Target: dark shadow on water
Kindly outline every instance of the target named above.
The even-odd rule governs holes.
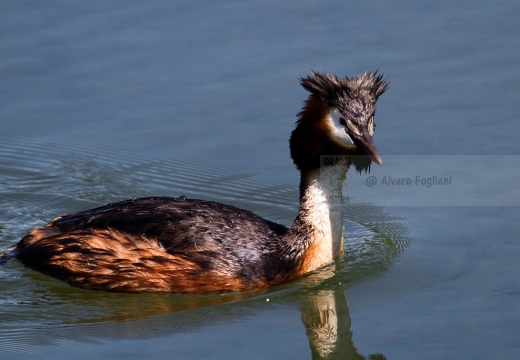
[[[100,342],[165,337],[177,333],[194,333],[209,326],[236,322],[268,311],[266,300],[271,302],[274,307],[282,308],[299,303],[301,318],[308,341],[313,359],[386,359],[382,354],[373,354],[366,357],[358,353],[352,338],[353,331],[349,311],[345,286],[338,284],[339,277],[336,264],[295,283],[269,290],[244,293],[194,295],[159,294],[124,294],[100,292],[70,288],[66,284],[37,273],[25,274],[31,281],[37,283],[30,297],[34,300],[30,307],[44,307],[55,314],[45,320],[45,316],[23,324],[14,321],[6,324],[5,319],[0,322],[0,343],[7,354],[10,349],[39,348],[53,346],[66,341],[96,344]],[[82,314],[89,313],[89,318],[73,318]]]

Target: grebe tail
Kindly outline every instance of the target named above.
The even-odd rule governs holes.
[[[128,292],[180,292],[237,291],[250,290],[282,283],[324,266],[343,254],[343,226],[342,185],[349,167],[354,166],[357,171],[367,171],[372,161],[381,165],[381,159],[372,141],[375,128],[374,116],[377,98],[388,88],[388,82],[375,72],[367,72],[356,77],[339,78],[326,72],[320,73],[312,72],[310,76],[300,79],[303,87],[311,93],[298,117],[296,127],[290,137],[291,156],[300,173],[300,203],[297,215],[290,229],[262,218],[248,211],[215,202],[191,199],[159,197],[140,198],[113,203],[71,215],[58,217],[43,227],[37,228],[25,235],[16,246],[14,255],[28,267],[66,281],[71,285],[91,289]]]

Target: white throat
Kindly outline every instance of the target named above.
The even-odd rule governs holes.
[[[308,185],[305,191],[302,203],[302,210],[305,215],[303,220],[309,225],[312,230],[307,267],[311,271],[324,265],[343,255],[343,213],[344,199],[342,193],[342,188],[348,167],[348,159],[335,156],[330,157],[332,162],[327,165],[327,161],[318,169],[307,175]]]

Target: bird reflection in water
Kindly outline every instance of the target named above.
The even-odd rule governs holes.
[[[336,288],[319,290],[312,292],[307,292],[301,297],[300,304],[302,321],[306,329],[306,333],[308,338],[313,360],[324,359],[361,359],[380,360],[387,359],[381,354],[373,354],[366,358],[359,353],[353,343],[351,326],[351,322],[345,290],[340,286]]]

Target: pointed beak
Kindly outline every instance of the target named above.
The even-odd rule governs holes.
[[[371,158],[371,160],[381,166],[383,165],[380,155],[379,155],[371,137],[367,134],[365,134],[362,136],[355,137],[355,141],[357,146],[368,154]]]

